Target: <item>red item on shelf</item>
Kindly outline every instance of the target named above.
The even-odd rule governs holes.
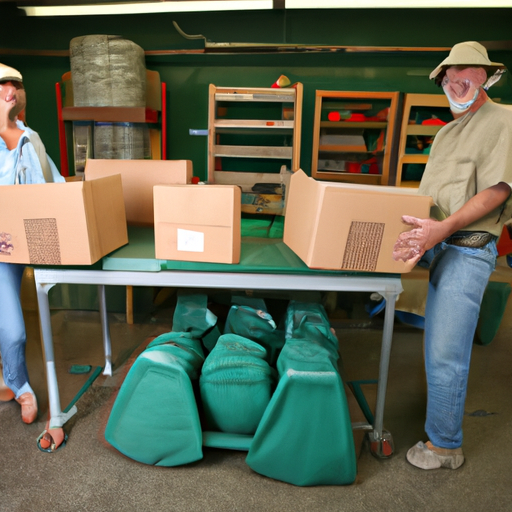
[[[199,177],[197,177],[193,176],[191,179],[191,183],[194,184],[198,184],[200,180]]]
[[[446,125],[447,123],[438,118],[430,118],[432,119],[427,119],[423,120],[421,124],[424,125]]]
[[[352,122],[359,122],[368,120],[364,114],[358,113],[352,113],[350,117],[350,118],[347,119],[347,121]]]
[[[361,171],[361,163],[355,162],[348,162],[347,165],[347,171],[350,173],[360,173]]]
[[[340,113],[336,111],[332,111],[328,113],[328,120],[334,122],[340,121],[341,119]]]

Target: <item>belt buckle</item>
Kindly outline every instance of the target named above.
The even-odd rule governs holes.
[[[452,245],[463,247],[474,248],[481,248],[488,244],[495,236],[487,232],[469,232],[464,235],[459,235],[455,234],[449,237],[448,243]]]

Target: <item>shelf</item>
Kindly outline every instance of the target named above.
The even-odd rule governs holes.
[[[399,162],[401,164],[412,164],[410,163],[426,164],[428,161],[429,155],[427,154],[406,154],[402,156],[401,155]]]
[[[65,121],[81,121],[92,120],[98,122],[127,122],[150,123],[154,123],[158,122],[158,112],[154,110],[143,107],[64,107],[62,110],[62,119]]]
[[[320,128],[333,128],[354,129],[358,128],[369,129],[384,129],[388,126],[388,122],[374,121],[320,121]]]
[[[436,135],[439,130],[444,126],[442,125],[413,125],[409,124],[406,129],[406,135],[416,135],[425,136]]]
[[[401,182],[400,186],[404,188],[419,188],[420,182],[421,181],[409,180],[405,180]]]
[[[345,145],[319,145],[319,152],[334,152],[357,153],[370,153],[365,146],[359,146],[353,145],[355,146]]]
[[[237,120],[217,119],[214,124],[214,128],[234,128],[247,129],[251,128],[255,129],[272,130],[282,130],[284,129],[289,130],[294,128],[294,121],[292,120]]]
[[[270,88],[255,88],[219,87],[213,84],[209,85],[208,158],[208,181],[212,183],[217,182],[221,174],[223,183],[239,184],[240,174],[245,172],[253,176],[263,176],[263,181],[267,181],[264,176],[279,175],[282,165],[295,172],[300,166],[300,146],[303,85],[299,82],[293,87],[284,89]],[[276,164],[275,160],[282,160],[282,164]]]
[[[213,149],[217,157],[229,157],[252,158],[265,158],[286,159],[291,160],[293,151],[291,147],[258,146],[244,146],[214,145]]]
[[[392,156],[397,153],[393,151],[395,138],[396,122],[400,92],[375,92],[329,91],[317,90],[315,103],[311,176],[318,179],[382,185],[387,185],[390,180],[390,170],[392,166]],[[369,120],[355,120],[325,121],[326,114],[334,110],[344,110],[347,118],[354,111],[365,111],[365,116]],[[348,172],[355,169],[360,171],[363,164],[370,166],[370,170],[378,169],[380,173]],[[322,170],[321,165],[325,165],[326,160],[332,161],[331,169],[339,166],[340,170]],[[352,135],[361,139],[360,143],[356,140],[353,145],[348,137]],[[351,129],[358,135],[348,134]],[[327,152],[333,155],[326,159]],[[340,144],[332,143],[337,141],[338,137]]]
[[[341,171],[331,171],[317,170],[314,178],[322,180],[333,180],[352,183],[357,183],[366,184],[377,185],[381,184],[381,176],[377,174],[354,173],[350,173]]]
[[[235,88],[223,87],[221,88],[217,88],[217,92],[214,93],[214,99],[218,102],[222,101],[233,102],[276,102],[280,103],[287,102],[294,102],[296,95],[296,88],[285,89],[269,88]]]
[[[405,187],[419,187],[419,181],[403,179],[404,171],[404,165],[413,164],[427,165],[429,154],[407,154],[408,137],[425,137],[433,139],[444,125],[434,125],[412,124],[412,121],[416,121],[416,116],[422,112],[428,112],[433,116],[438,117],[442,115],[450,119],[448,100],[444,94],[406,94],[404,100],[404,105],[400,136],[398,152],[398,160],[396,180],[396,186]]]

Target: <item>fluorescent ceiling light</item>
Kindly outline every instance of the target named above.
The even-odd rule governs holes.
[[[325,9],[370,8],[499,8],[497,7],[506,8],[512,7],[512,0],[285,0],[286,9]]]
[[[175,1],[110,3],[97,4],[42,6],[19,6],[19,8],[24,10],[27,16],[58,16],[91,15],[134,14],[143,14],[171,12],[223,11],[238,10],[260,10],[273,8],[273,0],[193,0],[189,1],[183,0]]]
[[[144,14],[170,12],[198,12],[221,11],[250,10],[269,10],[274,8],[274,0],[164,0],[160,1],[120,2],[74,5],[66,5],[18,6],[29,16],[63,16],[88,15],[139,14]],[[512,8],[512,0],[284,0],[285,9],[331,9],[372,8]]]

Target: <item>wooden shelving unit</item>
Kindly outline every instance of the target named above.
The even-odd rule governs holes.
[[[237,184],[242,188],[242,211],[247,213],[280,214],[284,212],[284,192],[291,174],[300,168],[300,152],[303,86],[300,82],[289,88],[257,88],[219,87],[213,84],[209,85],[208,158],[208,183]],[[264,188],[256,190],[252,187],[257,184],[265,184]]]
[[[317,90],[316,94],[313,135],[312,166],[312,176],[317,179],[372,184],[388,185],[391,180],[390,173],[396,129],[396,120],[400,96],[400,92],[362,92]],[[339,116],[339,120],[332,120],[335,113]]]
[[[405,94],[402,122],[400,133],[396,179],[396,186],[417,188],[419,185],[419,179],[404,179],[404,167],[408,164],[414,164],[425,165],[428,161],[429,156],[428,153],[408,153],[408,145],[412,137],[428,139],[433,139],[443,125],[432,125],[418,124],[416,121],[416,116],[419,112],[428,113],[434,118],[442,114],[446,117],[449,117],[449,102],[444,94],[437,95],[429,94]]]
[[[242,88],[220,87],[210,84],[209,89],[209,127],[208,150],[208,181],[214,181],[217,173],[224,172],[218,159],[233,158],[241,168],[239,172],[243,172],[243,159],[258,159],[263,166],[266,160],[279,160],[288,165],[293,172],[299,168],[302,103],[303,87],[299,82],[294,88],[279,89],[271,88]],[[264,144],[257,144],[259,137],[264,136]],[[224,140],[229,138],[230,143],[225,144]],[[236,181],[236,174],[232,177]]]

